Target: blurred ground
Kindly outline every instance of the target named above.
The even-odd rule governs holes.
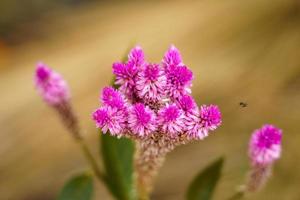
[[[174,44],[181,50],[185,63],[194,70],[195,77],[193,93],[199,103],[212,103],[220,105],[223,115],[223,126],[204,141],[178,148],[168,156],[166,163],[160,172],[152,199],[163,200],[183,200],[185,190],[192,177],[203,167],[220,155],[226,155],[225,168],[215,198],[221,200],[233,193],[236,186],[241,183],[248,168],[247,145],[251,131],[265,123],[273,123],[284,130],[282,159],[277,162],[274,168],[274,175],[265,189],[248,199],[281,200],[300,200],[300,153],[299,149],[300,137],[299,133],[300,125],[300,3],[295,0],[252,0],[240,1],[236,0],[220,1],[173,1],[92,3],[68,9],[63,8],[53,10],[26,24],[26,30],[12,33],[22,39],[12,46],[5,40],[0,40],[0,142],[0,199],[9,200],[18,200],[53,199],[69,176],[87,167],[81,154],[56,116],[38,97],[33,86],[33,72],[37,61],[42,60],[64,75],[69,82],[73,93],[73,104],[80,117],[82,126],[87,130],[85,135],[96,155],[98,138],[94,125],[90,118],[90,114],[98,105],[99,90],[111,80],[111,64],[122,57],[129,44],[138,43],[143,47],[149,60],[159,62],[170,44]],[[98,191],[94,199],[111,199],[103,185],[100,183],[96,186]],[[249,103],[245,109],[239,106],[240,100]]]

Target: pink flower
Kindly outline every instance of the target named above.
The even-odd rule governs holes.
[[[61,75],[52,70],[44,64],[42,63],[38,63],[37,65],[35,77],[35,82],[37,90],[46,102],[51,105],[56,105],[61,104],[67,102],[70,98],[70,94],[68,86],[66,82],[61,76]]]
[[[165,54],[161,64],[150,63],[145,61],[144,51],[138,46],[132,49],[128,56],[128,61],[124,63],[117,62],[113,64],[113,72],[116,77],[116,84],[120,86],[117,90],[108,87],[103,90],[102,97],[103,107],[96,110],[93,115],[96,125],[105,133],[109,130],[112,135],[127,137],[137,141],[137,152],[135,158],[135,165],[137,173],[137,182],[145,185],[145,191],[148,192],[151,188],[153,178],[164,159],[165,155],[177,146],[193,140],[202,139],[208,136],[209,131],[216,129],[221,123],[221,114],[217,106],[203,106],[199,109],[194,100],[190,95],[193,77],[193,73],[183,62],[179,51],[172,45]]]
[[[139,46],[137,46],[131,50],[128,56],[128,62],[134,63],[134,65],[141,68],[145,63],[145,58],[144,53],[141,47]]]
[[[103,105],[113,107],[111,108],[115,108],[122,109],[124,107],[125,101],[121,93],[113,88],[111,87],[105,87],[102,91],[101,100],[103,104]]]
[[[180,53],[177,48],[173,45],[171,45],[171,46],[167,52],[166,52],[162,62],[167,79],[167,89],[168,95],[172,98],[176,99],[182,95],[184,95],[188,93],[192,93],[190,88],[192,84],[193,74],[183,63],[182,60]]]
[[[143,137],[155,132],[156,128],[156,118],[155,114],[152,110],[141,103],[138,103],[132,106],[129,113],[128,124],[134,135],[135,135]]]
[[[136,84],[136,88],[138,96],[146,102],[151,103],[156,103],[162,100],[162,99],[165,95],[166,78],[164,74],[159,65],[155,64],[150,64],[146,65],[145,69],[139,72],[137,76]]]
[[[173,45],[171,45],[167,52],[166,52],[162,61],[164,67],[167,68],[171,66],[174,66],[183,65],[181,55],[178,49]]]
[[[126,96],[130,98],[132,98],[133,94],[134,94],[135,82],[135,78],[138,71],[138,67],[132,62],[129,62],[125,64],[117,62],[113,64],[113,72],[116,76],[116,80],[115,84],[120,85],[120,86],[119,90]]]
[[[253,165],[268,165],[272,163],[280,157],[281,151],[281,145],[282,131],[274,126],[270,125],[266,124],[268,125],[264,125],[261,129],[255,130],[251,137],[249,145],[249,155],[251,159]]]
[[[184,65],[179,51],[172,45],[164,56],[161,64],[149,63],[145,61],[145,57],[141,47],[137,46],[131,50],[128,56],[128,61],[124,63],[117,62],[113,64],[113,72],[116,77],[116,84],[121,86],[117,89],[107,87],[103,89],[101,100],[104,106],[99,112],[95,112],[94,116],[97,126],[105,132],[109,130],[115,135],[124,135],[135,138],[144,139],[149,135],[155,133],[159,133],[158,139],[164,133],[164,140],[173,139],[180,135],[180,142],[184,142],[188,139],[202,139],[208,136],[209,132],[217,128],[221,123],[221,115],[217,106],[203,106],[199,109],[194,99],[190,96],[193,77],[193,72]],[[130,129],[125,131],[120,130],[124,127]]]
[[[189,115],[189,117],[187,117],[185,122],[187,130],[188,137],[191,139],[198,139],[202,140],[209,135],[209,131],[215,130],[217,127],[221,125],[221,114],[218,107],[213,105],[208,106],[204,105],[202,107],[201,105],[199,116],[197,116],[197,114],[193,115]]]
[[[168,105],[163,108],[159,110],[158,119],[160,125],[163,132],[170,136],[172,138],[174,138],[178,136],[183,130],[184,120],[182,110],[179,109],[176,105],[177,104],[171,104],[173,105]]]
[[[101,128],[103,133],[107,133],[108,129],[109,130],[111,135],[120,137],[125,133],[126,129],[126,113],[122,110],[116,108],[106,107],[101,107],[96,110],[93,114],[93,119],[96,123],[97,128]]]
[[[204,105],[200,107],[200,122],[203,128],[209,130],[214,130],[219,126],[221,125],[221,113],[218,107],[219,106],[214,105],[210,105],[208,106]]]
[[[196,109],[198,109],[197,105],[195,101],[192,96],[188,95],[184,95],[179,98],[178,103],[181,109],[186,112],[191,112]]]
[[[166,72],[167,82],[167,91],[170,97],[176,99],[183,95],[190,93],[191,93],[191,89],[190,88],[192,84],[193,77],[193,73],[185,66],[170,66]]]

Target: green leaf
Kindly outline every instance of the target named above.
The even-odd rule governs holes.
[[[93,189],[93,183],[92,176],[87,174],[82,174],[72,178],[66,183],[61,192],[58,198],[58,200],[88,200],[92,199]]]
[[[125,200],[129,200],[134,198],[133,183],[133,161],[134,147],[133,143],[130,139],[124,138],[118,138],[111,136],[107,133],[108,134],[101,134],[101,151],[105,169],[105,180],[106,184],[111,192],[115,197],[116,199]]]
[[[135,198],[135,192],[133,188],[133,161],[134,147],[133,143],[130,139],[124,138],[120,138],[112,137],[109,133],[105,134],[101,134],[101,151],[106,174],[105,172],[105,177],[104,175],[105,183],[110,191],[116,199],[123,200],[130,200]],[[122,58],[122,62],[126,62],[128,53],[133,45],[130,45]],[[114,76],[110,84],[117,90],[119,86],[115,84],[116,77]]]
[[[224,159],[220,158],[214,162],[197,175],[190,185],[187,192],[186,199],[189,200],[211,200],[213,195],[214,190],[219,179],[221,174],[221,170],[223,165]]]

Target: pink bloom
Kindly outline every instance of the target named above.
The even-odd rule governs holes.
[[[144,53],[141,47],[139,46],[137,46],[131,50],[128,56],[128,62],[134,63],[134,65],[138,67],[139,69],[139,67],[143,67],[143,66],[145,62],[145,58]]]
[[[166,52],[162,61],[164,67],[167,68],[171,66],[174,66],[183,65],[181,55],[178,49],[173,45],[171,45],[167,52]]]
[[[208,136],[208,131],[202,127],[201,126],[199,119],[199,118],[194,117],[194,115],[191,115],[193,116],[186,119],[185,122],[186,131],[188,139],[202,140],[206,137]]]
[[[165,107],[159,110],[159,116],[158,114],[159,119],[158,120],[160,125],[163,132],[167,134],[172,138],[174,138],[178,136],[183,130],[184,120],[182,110],[179,109],[176,105],[177,104],[171,104],[173,105],[168,105]]]
[[[218,107],[219,106],[213,105],[208,105],[210,106],[203,105],[200,109],[200,122],[203,128],[204,128],[208,130],[214,130],[219,126],[221,125],[221,113]]]
[[[94,114],[94,118],[98,127],[102,128],[105,133],[109,129],[114,135],[125,134],[130,137],[137,136],[141,139],[145,136],[157,132],[165,134],[165,139],[177,137],[179,135],[185,138],[181,141],[186,141],[186,139],[202,139],[209,135],[209,131],[216,129],[221,123],[221,115],[217,106],[202,106],[200,110],[194,99],[190,96],[193,77],[193,72],[184,65],[179,51],[172,45],[164,56],[161,65],[148,63],[145,60],[144,51],[138,46],[132,49],[128,56],[128,61],[124,63],[117,62],[113,64],[113,72],[116,77],[116,84],[121,85],[117,90],[110,87],[104,88],[102,93],[101,100],[104,107]],[[121,130],[125,125],[128,126],[126,132]],[[130,131],[134,134],[130,135],[128,131]]]
[[[61,75],[57,73],[42,63],[38,63],[36,70],[35,79],[35,83],[38,91],[45,101],[51,105],[56,105],[61,104],[67,102],[70,98],[70,94],[68,86],[66,82],[61,76]]]
[[[274,126],[272,125],[264,125],[261,129],[255,130],[251,137],[249,145],[249,155],[253,164],[264,165],[268,165],[272,163],[280,157],[281,151],[281,145],[282,131]]]
[[[134,104],[131,108],[129,113],[128,124],[134,135],[140,136],[143,137],[149,135],[155,131],[156,129],[156,117],[153,111],[141,103]]]
[[[205,137],[203,133],[203,130],[200,123],[200,116],[199,109],[192,96],[186,95],[184,95],[179,98],[178,103],[179,107],[184,111],[184,127],[189,139],[202,139]]]
[[[150,64],[146,65],[145,69],[139,72],[137,77],[136,84],[136,88],[138,96],[146,102],[155,103],[159,101],[161,101],[165,94],[166,78],[162,70],[161,70],[159,65],[155,64]]]
[[[190,112],[196,109],[198,109],[197,106],[196,102],[195,101],[192,96],[186,95],[184,95],[179,98],[178,103],[181,109],[186,112]]]
[[[168,70],[167,72],[166,70],[167,84],[167,91],[170,97],[174,98],[175,99],[179,98],[182,95],[184,95],[188,93],[191,93],[191,89],[190,88],[192,84],[193,77],[193,73],[185,66],[170,66]]]
[[[108,129],[109,130],[111,135],[121,137],[124,133],[126,130],[126,118],[127,116],[124,110],[120,110],[115,108],[107,107],[101,107],[96,110],[93,114],[93,119],[96,123],[97,128],[101,128],[103,132],[103,133],[107,133]]]
[[[135,78],[138,71],[138,69],[136,65],[132,62],[129,62],[125,64],[117,62],[113,64],[113,72],[116,76],[116,81],[115,83],[120,86],[119,90],[126,96],[130,98],[132,98],[132,96],[134,92],[135,82]]]
[[[203,139],[209,135],[209,131],[215,130],[217,127],[221,125],[221,114],[217,106],[212,105],[208,106],[205,105],[201,106],[199,116],[190,114],[188,118],[187,116],[185,122],[187,130],[188,137],[191,139],[198,139],[202,140]]]
[[[124,107],[125,101],[120,92],[111,87],[105,87],[102,91],[101,100],[103,104],[103,105],[113,107],[111,108],[116,108],[120,109]]]

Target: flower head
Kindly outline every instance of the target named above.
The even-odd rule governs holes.
[[[191,95],[190,97],[193,77],[193,73],[183,62],[179,51],[172,45],[165,54],[161,63],[157,64],[146,61],[142,49],[138,46],[131,50],[128,56],[128,61],[124,63],[117,62],[113,64],[113,72],[117,78],[115,84],[121,86],[116,90],[109,88],[104,88],[102,95],[103,107],[96,110],[93,115],[96,125],[105,132],[110,131],[111,135],[122,136],[137,140],[137,153],[135,159],[135,165],[137,173],[137,183],[143,184],[146,192],[150,191],[153,178],[164,159],[165,155],[177,146],[188,142],[194,140],[202,139],[208,136],[209,131],[216,129],[221,123],[221,115],[217,106],[202,106],[200,110]]]
[[[182,110],[179,109],[176,105],[177,104],[171,104],[173,105],[168,105],[161,109],[160,108],[159,115],[159,121],[163,132],[167,134],[172,138],[173,138],[179,135],[183,130],[183,126],[184,124]]]
[[[166,78],[163,72],[158,64],[147,64],[144,70],[140,71],[138,74],[136,84],[136,88],[138,96],[142,99],[149,103],[156,103],[161,100],[164,96],[165,94]]]
[[[124,107],[125,102],[120,92],[111,87],[105,87],[102,91],[101,100],[103,104],[104,105],[109,106],[113,108],[117,108],[120,109]]]
[[[274,126],[272,125],[264,125],[261,129],[255,130],[251,137],[249,147],[249,155],[251,159],[253,164],[266,165],[273,163],[276,160],[280,157],[281,151],[281,145],[282,131]]]
[[[120,85],[120,91],[126,96],[130,98],[132,97],[134,91],[133,90],[135,86],[135,78],[138,71],[138,67],[133,63],[135,62],[121,63],[117,62],[113,64],[113,72],[116,76],[116,82],[114,82],[118,85]]]
[[[102,107],[93,112],[93,119],[96,123],[97,128],[101,128],[103,132],[103,133],[107,133],[108,129],[109,130],[111,135],[120,137],[121,136],[125,133],[126,129],[126,115],[124,111],[123,110],[119,110],[115,108],[107,107]]]
[[[218,107],[213,105],[208,106],[204,105],[200,107],[200,110],[198,116],[196,111],[196,115],[190,114],[186,116],[190,116],[188,117],[187,117],[185,122],[187,130],[187,134],[189,139],[198,139],[202,140],[209,135],[209,131],[215,130],[217,127],[221,125],[221,114]]]
[[[156,118],[155,114],[152,110],[141,103],[136,103],[138,104],[133,105],[130,110],[129,113],[128,124],[130,128],[134,135],[141,136],[143,137],[155,132],[156,128]]]
[[[69,89],[67,84],[65,80],[61,77],[61,75],[57,73],[42,63],[38,63],[36,70],[35,79],[35,83],[38,91],[45,101],[51,105],[56,105],[61,104],[68,101],[70,97]]]
[[[200,110],[190,93],[193,77],[193,73],[188,67],[183,64],[180,53],[173,44],[165,54],[161,64],[147,62],[141,47],[137,46],[131,50],[128,56],[128,61],[124,63],[117,62],[113,64],[113,72],[116,77],[116,83],[120,86],[117,90],[110,87],[103,88],[101,99],[104,106],[95,112],[93,117],[96,122],[97,126],[105,132],[109,130],[115,135],[122,135],[142,140],[146,139],[159,141],[159,144],[169,143],[169,147],[195,139],[202,139],[208,136],[209,131],[216,129],[221,123],[221,115],[217,106],[202,106]],[[124,126],[126,131],[120,131]]]
[[[171,45],[167,52],[165,54],[162,62],[165,68],[167,68],[171,66],[174,66],[183,65],[181,55],[178,49],[173,45]]]
[[[221,125],[221,113],[218,107],[219,106],[213,105],[208,105],[210,106],[202,105],[200,109],[200,122],[203,128],[209,130],[214,130],[219,126]]]
[[[191,70],[190,70],[185,66],[172,66],[166,71],[167,83],[167,89],[170,96],[176,99],[180,97],[182,95],[184,95],[191,92],[190,88],[192,83],[193,78],[193,74]]]
[[[184,95],[180,97],[178,101],[179,105],[183,111],[184,110],[186,112],[190,112],[198,107],[197,106],[197,105],[195,101],[192,96],[188,95]]]
[[[135,66],[139,67],[143,67],[143,66],[145,62],[145,58],[144,53],[141,47],[139,46],[137,46],[133,48],[130,52],[128,56],[128,62],[134,63]]]

